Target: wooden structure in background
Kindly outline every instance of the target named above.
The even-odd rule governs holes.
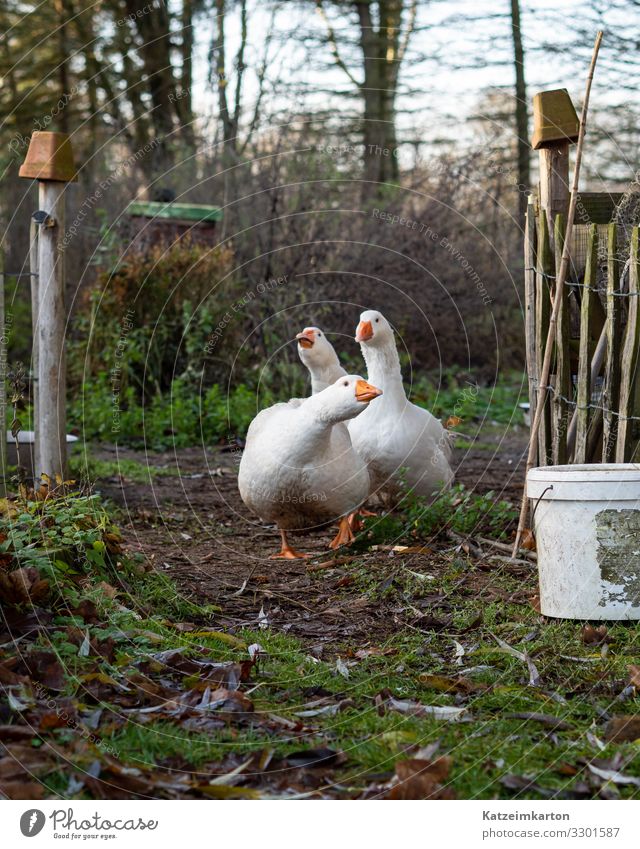
[[[620,262],[620,238],[616,225],[610,222],[622,194],[579,193],[571,243],[571,272],[562,292],[557,292],[555,284],[561,261],[569,197],[569,146],[578,134],[578,120],[566,90],[539,93],[534,98],[534,134],[531,145],[540,153],[540,185],[536,203],[528,206],[525,229],[525,321],[531,419],[537,404],[539,378],[552,306],[557,296],[561,299],[556,330],[550,382],[537,442],[537,465],[627,461],[635,459],[640,439],[640,382],[637,368],[640,351],[639,256],[638,229],[634,230],[624,261]]]
[[[621,262],[618,230],[614,222],[606,225],[607,241],[606,258],[598,253],[598,225],[592,224],[589,229],[586,265],[582,274],[573,273],[561,292],[556,292],[554,283],[560,260],[565,221],[561,214],[554,219],[555,251],[552,247],[546,213],[530,204],[527,213],[525,247],[525,276],[527,363],[531,396],[534,402],[538,387],[537,382],[549,321],[552,299],[561,298],[549,392],[538,437],[538,465],[573,463],[628,462],[637,459],[640,442],[640,378],[638,366],[640,350],[640,258],[639,229],[634,227],[625,261]]]
[[[214,246],[217,242],[216,233],[216,225],[223,217],[222,210],[218,206],[157,201],[141,202],[137,201],[130,204],[128,208],[129,223],[127,237],[129,242],[128,251],[146,253],[151,248],[158,245],[169,246],[182,239],[187,238],[195,243]]]

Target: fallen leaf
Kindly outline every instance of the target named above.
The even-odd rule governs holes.
[[[91,645],[90,641],[89,632],[88,629],[84,638],[79,648],[78,653],[79,657],[85,657],[89,656],[90,652]]]
[[[424,705],[418,702],[407,700],[396,699],[392,696],[387,696],[386,701],[382,698],[384,694],[381,694],[381,701],[377,702],[379,714],[381,705],[384,704],[390,709],[406,714],[417,716],[427,716],[437,720],[452,721],[459,721],[463,714],[467,713],[467,708],[461,707],[434,705]]]
[[[605,625],[601,625],[596,628],[588,622],[581,628],[581,636],[583,644],[590,644],[601,645],[607,641],[608,631],[607,627]]]
[[[595,775],[607,781],[610,781],[618,785],[632,785],[640,788],[640,778],[626,775],[614,769],[602,769],[588,762],[587,766],[590,771]]]
[[[269,628],[270,623],[267,615],[264,610],[262,605],[260,611],[258,615],[258,627],[263,630]]]
[[[342,659],[338,655],[336,662],[336,670],[340,675],[346,679],[349,679],[350,675],[348,668]]]
[[[443,675],[432,675],[427,673],[423,673],[418,676],[418,680],[426,687],[444,692],[452,692],[468,694],[485,690],[489,687],[486,683],[474,682],[460,676],[454,679]]]
[[[532,551],[536,551],[536,540],[533,531],[529,528],[525,528],[521,538],[520,547],[526,550]]]
[[[534,792],[545,798],[550,798],[555,795],[555,791],[543,787],[535,782],[535,778],[524,775],[522,776],[514,774],[507,774],[501,777],[500,782],[507,789],[519,791]]]
[[[605,727],[604,736],[606,741],[620,743],[640,739],[640,715],[618,715],[611,718],[607,723]]]
[[[630,684],[640,690],[640,666],[634,665],[629,665],[629,676]]]
[[[506,718],[511,719],[519,719],[538,722],[555,730],[568,730],[571,726],[564,720],[552,715],[534,712],[517,712],[508,714],[507,713]]]
[[[288,754],[285,759],[287,763],[290,767],[301,768],[312,768],[334,766],[345,760],[344,755],[334,750],[326,748],[318,748],[295,752]]]
[[[443,756],[434,761],[419,759],[415,758],[399,761],[395,764],[396,774],[396,781],[387,794],[387,799],[396,800],[455,799],[453,791],[442,786],[449,776],[451,765],[451,757]]]

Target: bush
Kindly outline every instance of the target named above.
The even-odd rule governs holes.
[[[233,275],[233,253],[229,247],[212,248],[183,240],[166,249],[161,244],[146,254],[131,254],[113,270],[99,275],[95,285],[85,296],[75,317],[69,359],[70,386],[79,386],[103,374],[113,374],[123,392],[132,386],[139,401],[146,394],[160,394],[170,388],[173,378],[188,375],[193,379],[202,375],[207,359],[207,343],[217,324],[219,312],[237,297],[238,284]]]
[[[201,391],[188,379],[175,379],[166,393],[153,396],[141,403],[137,400],[134,388],[130,386],[118,396],[116,412],[110,375],[101,372],[91,384],[85,384],[78,398],[70,404],[69,421],[85,440],[107,441],[135,447],[146,447],[152,450],[163,450],[169,447],[181,448],[199,444],[212,445],[244,436],[250,423],[260,408],[274,402],[273,394],[266,391],[259,396],[243,383],[227,393],[217,384]]]

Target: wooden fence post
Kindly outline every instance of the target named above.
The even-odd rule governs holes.
[[[20,176],[38,180],[41,218],[38,246],[38,304],[37,327],[38,383],[38,416],[35,425],[36,450],[40,465],[35,470],[35,477],[46,475],[52,478],[65,478],[66,468],[66,371],[64,347],[66,324],[64,260],[65,237],[64,194],[68,182],[76,179],[71,144],[68,135],[61,133],[35,132],[32,136],[26,158],[20,170]]]
[[[640,296],[639,265],[639,227],[634,227],[632,232],[629,277],[628,317],[623,347],[619,399],[619,411],[618,434],[615,459],[617,463],[628,462],[632,455],[632,435],[633,431],[631,417],[634,412],[635,386],[637,379],[636,373],[640,348],[640,313],[638,300]]]
[[[536,285],[536,348],[538,384],[542,370],[545,342],[548,333],[551,309],[551,282],[554,275],[554,268],[546,216],[542,213],[539,220],[537,254]],[[539,384],[537,388],[536,410],[542,401],[543,407],[541,424],[538,431],[538,444],[537,461],[540,466],[549,465],[552,461],[551,428],[551,410],[550,393],[542,391]]]
[[[0,497],[4,498],[7,494],[7,453],[6,420],[7,399],[6,390],[7,364],[7,351],[8,341],[6,336],[5,315],[5,285],[4,262],[4,248],[0,244]]]
[[[538,366],[536,350],[536,219],[533,203],[528,203],[525,224],[524,276],[525,286],[525,324],[526,358],[529,392],[529,413],[531,422],[535,414],[538,384]]]
[[[31,300],[32,336],[32,356],[31,360],[32,386],[32,426],[35,432],[39,409],[38,386],[39,381],[38,366],[39,361],[38,352],[39,348],[38,337],[39,287],[38,239],[39,235],[39,227],[32,215],[30,225],[29,264]],[[34,471],[41,468],[38,439],[34,444]]]
[[[564,285],[555,289],[555,297],[561,298],[556,329],[556,368],[553,403],[553,464],[560,465],[567,463],[568,456],[567,447],[567,437],[569,412],[567,399],[571,399],[571,374],[569,344],[569,306],[568,287]],[[567,218],[562,214],[558,214],[555,219],[555,259],[556,277],[559,272],[564,244],[565,223]]]
[[[581,307],[579,356],[577,390],[577,403],[576,430],[574,462],[580,464],[588,462],[587,449],[589,427],[594,417],[591,411],[592,383],[592,356],[594,345],[592,340],[593,322],[593,304],[596,296],[597,252],[597,224],[590,227],[588,248]]]
[[[565,89],[541,92],[533,96],[534,131],[532,139],[532,146],[539,151],[540,178],[539,193],[540,208],[546,212],[549,234],[552,239],[554,232],[555,217],[560,213],[566,216],[569,203],[569,145],[577,140],[579,131],[579,122],[568,92]]]
[[[606,323],[607,355],[602,400],[602,406],[604,410],[602,463],[614,463],[618,429],[618,417],[614,414],[618,406],[620,382],[620,361],[621,349],[619,336],[621,304],[620,291],[620,266],[617,255],[617,230],[615,222],[608,226],[607,275],[607,306]]]

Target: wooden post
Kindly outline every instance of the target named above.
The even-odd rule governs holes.
[[[525,225],[524,277],[525,285],[525,325],[526,357],[529,391],[529,409],[530,421],[532,421],[535,415],[538,385],[538,365],[536,353],[536,240],[537,240],[535,211],[532,203],[528,203]]]
[[[20,176],[39,180],[40,231],[38,241],[38,271],[36,332],[35,336],[38,362],[37,382],[38,408],[35,424],[36,454],[39,464],[35,470],[35,477],[46,475],[64,480],[66,469],[66,371],[64,345],[67,318],[65,305],[64,242],[65,229],[64,194],[68,182],[77,179],[69,137],[63,133],[36,132],[32,135],[26,159],[20,170]]]
[[[36,475],[45,474],[54,479],[57,475],[64,480],[66,469],[66,375],[64,345],[66,326],[66,316],[64,284],[64,254],[58,250],[64,231],[64,183],[39,181],[39,208],[48,213],[49,219],[41,228],[38,253],[39,269],[39,297],[37,321],[38,371],[38,416],[35,426],[37,451],[40,465],[36,470]]]
[[[620,290],[620,270],[617,255],[617,231],[615,223],[611,223],[608,228],[607,293],[607,313],[606,324],[607,354],[602,402],[604,410],[602,463],[614,463],[618,426],[618,417],[614,414],[618,407],[620,380],[620,362],[621,348],[619,336],[621,299],[618,294]]]
[[[554,274],[554,267],[546,216],[541,214],[538,231],[536,286],[536,348],[538,383],[536,410],[542,404],[542,422],[538,432],[537,463],[541,466],[549,465],[552,461],[551,420],[551,405],[547,391],[542,389],[538,380],[541,374],[545,348],[545,341],[548,335],[551,310],[551,285]]]
[[[540,207],[546,214],[549,233],[554,234],[554,223],[557,215],[566,216],[569,200],[569,141],[560,141],[551,146],[539,149],[540,185],[539,189]]]
[[[532,146],[539,151],[540,180],[539,189],[539,201],[541,210],[545,210],[550,237],[553,238],[555,219],[558,214],[567,215],[570,194],[569,177],[569,145],[577,140],[579,131],[579,120],[567,91],[565,89],[541,92],[535,95],[533,100],[534,128]]]
[[[8,341],[5,323],[5,286],[4,263],[4,249],[0,245],[0,497],[5,498],[7,494],[7,449],[6,426],[6,409],[7,405],[6,388],[7,366],[7,353]]]
[[[640,350],[640,306],[638,302],[640,298],[640,264],[639,227],[634,227],[632,232],[629,277],[628,317],[623,346],[619,400],[619,420],[615,459],[616,463],[624,463],[629,461],[632,455],[632,438],[633,430],[631,417],[634,413],[635,384],[637,379],[638,358]]]
[[[555,289],[555,296],[561,299],[559,308],[556,332],[556,361],[555,394],[553,400],[553,464],[558,465],[566,464],[567,460],[568,400],[571,396],[571,378],[569,348],[569,335],[570,337],[568,287],[565,285]],[[556,278],[559,273],[564,245],[565,219],[562,214],[557,214],[555,221],[555,258]]]
[[[588,462],[587,451],[589,426],[593,418],[591,413],[592,379],[591,371],[592,367],[591,354],[593,350],[592,333],[593,328],[592,307],[595,297],[597,268],[597,225],[593,224],[590,229],[586,268],[582,292],[579,357],[577,391],[576,422],[576,432],[574,458],[574,463],[581,464]]]
[[[29,265],[30,277],[31,305],[32,331],[32,358],[31,362],[32,384],[32,426],[35,431],[39,408],[38,400],[38,385],[39,381],[38,366],[39,359],[38,354],[39,347],[38,340],[39,284],[38,237],[40,228],[32,216],[30,225]],[[34,445],[34,471],[41,468],[38,440]]]

